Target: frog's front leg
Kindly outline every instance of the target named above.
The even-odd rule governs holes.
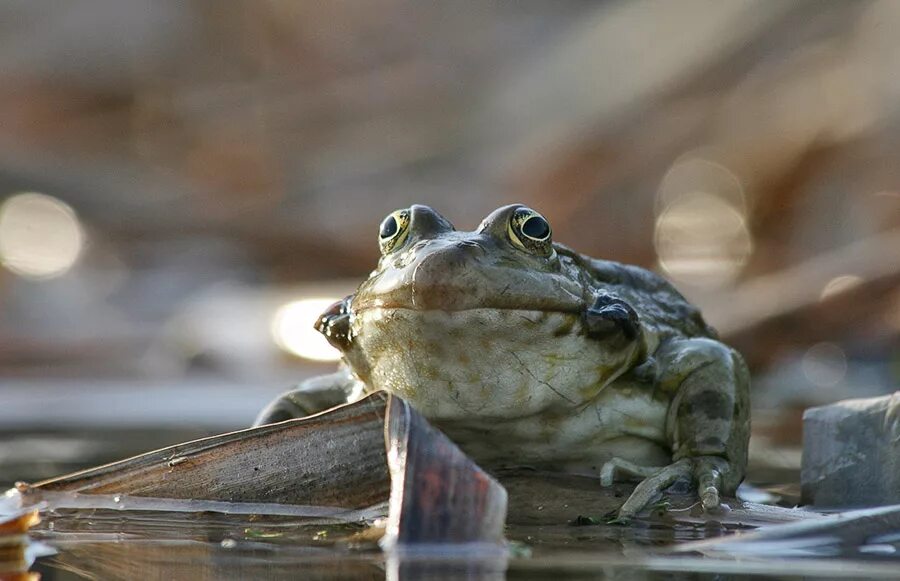
[[[270,403],[259,413],[253,425],[256,426],[308,416],[357,399],[362,394],[364,385],[351,374],[349,370],[342,366],[337,372],[331,374],[313,377],[302,382],[294,389],[283,394]]]
[[[254,422],[255,426],[308,416],[356,399],[361,396],[365,386],[351,372],[345,361],[335,373],[311,378],[299,384],[296,388],[281,395],[262,410]],[[351,295],[329,306],[319,317],[314,326],[316,330],[323,334],[332,346],[344,353],[350,349],[350,309]]]
[[[740,354],[715,340],[699,338],[674,341],[660,348],[656,355],[660,373],[657,389],[670,393],[672,397],[666,424],[666,435],[672,450],[672,464],[659,470],[641,482],[620,510],[620,519],[634,516],[677,480],[688,479],[696,485],[703,507],[708,510],[718,507],[721,494],[733,494],[744,477],[750,431],[749,420],[749,375]]]

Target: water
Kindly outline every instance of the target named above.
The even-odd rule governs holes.
[[[531,500],[514,493],[506,535],[509,543],[504,547],[433,548],[429,551],[406,551],[398,555],[384,555],[378,545],[384,522],[376,517],[387,510],[383,505],[367,512],[330,511],[317,507],[282,507],[281,514],[254,514],[249,506],[218,502],[193,505],[111,495],[77,499],[78,508],[63,508],[55,504],[74,504],[69,494],[48,498],[42,511],[42,521],[29,532],[32,546],[49,550],[30,568],[47,580],[96,579],[236,579],[265,578],[372,579],[465,578],[482,579],[610,578],[614,579],[895,578],[900,561],[895,560],[900,535],[890,533],[873,536],[867,546],[876,548],[855,553],[824,553],[816,548],[832,546],[816,538],[758,544],[754,551],[721,551],[714,559],[698,540],[733,537],[750,531],[752,518],[792,520],[805,527],[812,526],[822,518],[802,512],[773,509],[769,515],[752,505],[737,506],[718,520],[704,519],[695,505],[656,514],[628,526],[600,524],[592,517],[566,519],[574,512],[584,512],[578,492],[586,482],[550,477],[551,488],[538,488]],[[544,477],[506,478],[513,493]],[[575,492],[566,496],[558,493],[564,485]],[[556,503],[546,502],[546,494],[557,494]]]
[[[29,570],[47,580],[108,579],[254,579],[258,578],[383,579],[453,578],[498,579],[594,578],[629,579],[706,579],[895,578],[900,566],[900,536],[895,529],[859,538],[853,548],[825,537],[757,544],[752,551],[710,550],[694,542],[744,535],[755,527],[808,519],[811,514],[732,502],[733,510],[711,520],[689,502],[676,502],[669,509],[625,527],[603,524],[607,515],[629,491],[626,485],[602,491],[593,480],[531,473],[502,475],[510,497],[506,547],[490,551],[479,548],[385,555],[379,548],[379,516],[387,512],[384,506],[361,512],[335,511],[326,508],[185,501],[153,501],[120,495],[101,496],[77,507],[48,505],[42,513],[42,522],[31,530],[28,560],[35,559]],[[60,433],[52,437],[66,443],[72,454],[60,454],[53,465],[19,454],[6,466],[0,461],[1,475],[34,480],[189,438],[165,431],[135,433],[137,437],[108,438],[108,434]],[[21,449],[28,437],[19,433],[14,443]]]
[[[894,578],[897,563],[774,558],[763,556],[739,559],[713,559],[691,555],[672,555],[667,548],[700,538],[733,533],[726,527],[713,530],[705,526],[677,526],[643,523],[634,527],[596,525],[510,526],[507,535],[511,542],[502,556],[435,554],[393,563],[379,551],[376,535],[362,523],[335,524],[288,516],[228,515],[213,513],[178,513],[151,511],[83,510],[49,510],[31,538],[55,548],[57,554],[39,559],[32,571],[40,572],[44,579],[204,579],[295,578],[351,579],[418,578],[423,574],[488,579],[594,578],[599,575],[615,579],[668,579],[821,578],[825,577]]]

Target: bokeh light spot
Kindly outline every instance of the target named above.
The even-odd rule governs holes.
[[[838,276],[828,281],[823,288],[820,295],[820,299],[823,300],[833,296],[835,296],[847,291],[854,287],[858,286],[863,281],[861,277],[854,275],[841,275],[843,276]]]
[[[318,361],[338,361],[341,357],[341,353],[329,344],[323,335],[314,329],[313,325],[322,313],[330,306],[339,299],[335,298],[310,298],[290,302],[280,307],[276,312],[272,320],[271,329],[273,339],[278,346],[285,351],[303,358]]]
[[[816,344],[809,348],[803,357],[801,365],[804,374],[811,383],[823,387],[832,387],[838,385],[845,377],[847,370],[847,361],[845,352],[837,345],[825,342]]]
[[[699,152],[691,152],[678,159],[666,173],[662,180],[656,195],[656,211],[659,215],[670,205],[684,195],[697,190],[714,192],[716,196],[734,207],[743,214],[748,213],[748,201],[741,182],[735,174],[722,164],[699,156]]]
[[[74,265],[83,250],[84,234],[76,214],[70,206],[52,196],[36,193],[22,193],[11,196],[0,207],[0,263],[10,271],[20,276],[35,279],[47,279],[62,275]]]
[[[681,196],[671,201],[657,219],[654,240],[660,266],[676,281],[699,287],[718,287],[730,282],[736,278],[752,253],[752,239],[742,211],[717,195],[701,191],[695,191]]]

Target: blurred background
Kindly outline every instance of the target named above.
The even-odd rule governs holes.
[[[431,205],[461,228],[472,228],[498,205],[522,201],[548,216],[557,240],[593,256],[643,265],[667,276],[747,358],[754,375],[753,478],[785,481],[799,467],[800,415],[806,406],[894,391],[900,383],[900,62],[900,3],[891,0],[851,1],[539,1],[423,3],[395,0],[361,2],[93,0],[61,3],[6,0],[0,11],[0,481],[31,480],[195,437],[247,426],[264,403],[299,379],[333,369],[333,354],[309,328],[322,306],[351,292],[377,261],[377,226],[386,213],[415,202]]]

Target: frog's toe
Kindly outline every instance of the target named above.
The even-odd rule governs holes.
[[[670,465],[658,470],[639,484],[620,509],[618,515],[619,519],[629,519],[635,516],[654,500],[661,495],[663,491],[676,481],[682,478],[690,478],[692,474],[692,462],[688,459],[681,459]]]
[[[712,511],[720,508],[720,489],[722,485],[722,476],[728,469],[728,464],[725,459],[713,456],[702,456],[693,458],[693,476],[697,486],[698,495],[705,511]]]
[[[639,484],[619,511],[619,518],[624,519],[632,518],[643,510],[677,480],[692,480],[696,485],[699,499],[705,511],[716,511],[720,506],[720,494],[722,475],[729,469],[726,459],[714,456],[700,456],[689,458],[683,458],[666,467],[656,471]]]
[[[656,473],[661,468],[657,466],[642,466],[618,457],[613,457],[602,465],[600,472],[601,487],[611,487],[619,475],[623,475],[627,477],[635,477],[646,478]]]

